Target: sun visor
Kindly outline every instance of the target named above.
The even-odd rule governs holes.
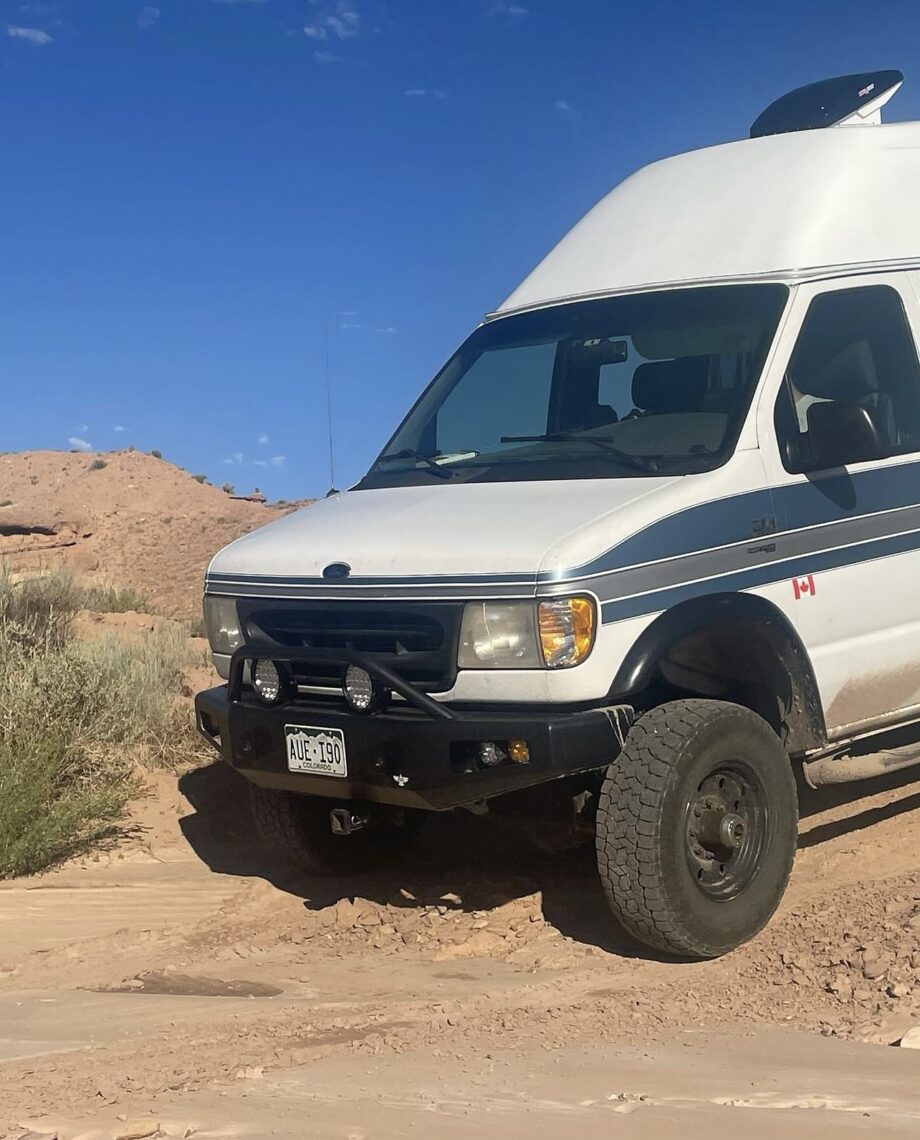
[[[710,327],[701,326],[697,321],[688,319],[687,323],[673,326],[669,328],[635,329],[632,338],[635,349],[647,360],[660,360],[691,356],[706,356],[754,351],[758,348],[757,330],[721,325]]]

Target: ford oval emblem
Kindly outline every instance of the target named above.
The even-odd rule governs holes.
[[[351,568],[348,564],[341,562],[336,562],[330,564],[325,567],[322,573],[324,579],[331,580],[341,580],[347,578],[351,572]]]

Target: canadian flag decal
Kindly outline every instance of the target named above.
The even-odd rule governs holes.
[[[793,579],[792,582],[796,601],[800,599],[804,596],[815,596],[815,581],[813,575],[809,575],[806,577]]]

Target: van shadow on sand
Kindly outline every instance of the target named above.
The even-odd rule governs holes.
[[[278,889],[302,899],[307,910],[319,910],[346,898],[363,898],[385,906],[403,887],[411,893],[419,907],[434,905],[447,891],[456,894],[464,911],[487,911],[539,891],[541,895],[544,919],[572,940],[631,958],[658,958],[657,954],[633,940],[615,921],[605,901],[596,870],[592,843],[554,853],[535,850],[507,819],[497,816],[476,817],[463,811],[432,815],[413,844],[397,860],[361,873],[326,877],[310,875],[288,865],[259,839],[249,812],[247,782],[223,761],[217,761],[182,775],[179,788],[194,810],[179,822],[184,836],[198,857],[215,873],[265,879]],[[810,828],[800,838],[799,849],[809,848],[920,808],[920,789],[882,806],[865,804],[865,798],[882,792],[909,789],[918,777],[909,770],[864,782],[857,787],[861,798],[854,801],[854,785],[811,790],[799,779],[801,820],[832,809],[845,809],[839,818]]]

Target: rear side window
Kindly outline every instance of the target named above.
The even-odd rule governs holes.
[[[784,466],[791,472],[804,472],[820,466],[809,431],[819,417],[813,406],[833,402],[844,405],[870,424],[877,442],[875,459],[920,449],[920,364],[899,292],[888,286],[872,286],[825,293],[815,298],[808,309],[777,404],[775,416],[777,435]],[[843,462],[865,459],[865,455],[854,454]]]

